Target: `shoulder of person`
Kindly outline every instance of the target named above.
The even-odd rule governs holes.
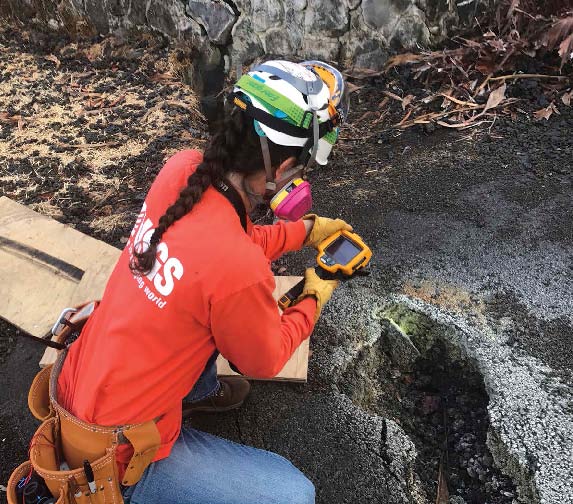
[[[202,160],[202,153],[197,150],[184,150],[175,154],[168,159],[156,177],[149,191],[148,197],[154,198],[158,196],[162,199],[167,196],[171,199],[175,198],[179,191],[186,186],[188,177],[193,173]]]
[[[193,149],[189,149],[180,151],[170,157],[165,163],[160,173],[166,172],[181,171],[187,174],[191,174],[195,169],[203,160],[203,154],[199,150]]]

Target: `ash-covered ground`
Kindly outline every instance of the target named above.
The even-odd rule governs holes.
[[[564,105],[549,121],[534,121],[527,112],[539,107],[530,86],[518,81],[508,87],[508,95],[522,98],[516,121],[500,117],[492,127],[456,133],[426,127],[410,128],[400,134],[388,127],[402,115],[399,107],[376,124],[364,113],[378,109],[386,83],[382,78],[367,80],[352,96],[352,114],[330,164],[311,174],[316,213],[349,220],[374,251],[371,277],[346,282],[336,293],[312,337],[309,384],[255,383],[247,404],[240,410],[219,416],[199,416],[192,424],[231,439],[281,453],[304,471],[317,486],[318,502],[435,503],[440,471],[452,504],[535,502],[551,504],[573,502],[572,310],[573,306],[573,218],[572,209],[573,111]],[[0,35],[0,193],[117,247],[123,247],[147,189],[166,158],[177,150],[203,146],[208,132],[193,92],[178,79],[182,63],[162,40],[147,36],[127,41],[112,37],[76,43],[36,33],[5,29]],[[11,325],[0,324],[0,402],[0,481],[5,484],[11,470],[26,457],[27,446],[36,425],[26,407],[26,394],[43,349],[22,338]],[[285,274],[300,274],[312,258],[308,251],[281,259],[273,268]]]

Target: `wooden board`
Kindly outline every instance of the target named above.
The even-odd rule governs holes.
[[[102,296],[107,280],[120,254],[118,249],[83,234],[50,218],[39,214],[5,197],[0,197],[0,316],[34,336],[43,336],[48,331],[63,308],[76,305]]]
[[[121,253],[119,249],[83,234],[50,218],[39,214],[5,197],[0,198],[0,317],[35,336],[43,336],[49,331],[62,309],[96,299],[101,299],[107,280]],[[295,352],[276,379],[285,380],[305,381],[307,376],[309,347],[307,339]],[[302,277],[275,277],[277,286],[274,294],[277,299]],[[39,364],[43,367],[55,361],[56,350],[48,347]],[[221,356],[217,363],[219,375],[235,375]]]

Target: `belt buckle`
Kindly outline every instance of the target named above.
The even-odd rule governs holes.
[[[75,308],[68,307],[63,310],[56,321],[51,330],[52,335],[57,336],[63,329],[66,325],[65,320],[68,320],[68,315],[71,315],[79,311]]]

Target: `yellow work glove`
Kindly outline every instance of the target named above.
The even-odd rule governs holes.
[[[308,214],[303,217],[303,219],[312,220],[314,221],[312,229],[304,243],[305,246],[310,246],[318,249],[318,245],[333,234],[340,230],[352,231],[354,229],[342,219],[332,219],[324,217],[321,217],[315,214]]]
[[[320,315],[323,306],[331,297],[333,292],[339,284],[339,280],[325,280],[320,278],[315,271],[315,269],[311,267],[306,269],[305,274],[305,282],[302,294],[299,297],[297,301],[299,301],[309,296],[315,297],[317,301],[317,308],[315,313],[314,322],[316,323]]]

